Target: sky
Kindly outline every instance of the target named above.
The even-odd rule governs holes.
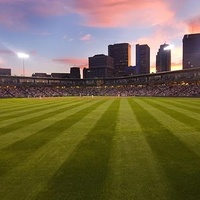
[[[21,76],[23,73],[23,60],[16,55],[19,51],[27,54],[31,57],[24,59],[25,76],[30,76],[34,73],[66,73],[70,72],[70,68],[75,66],[81,68],[88,67],[88,58],[97,54],[103,54],[108,55],[108,45],[119,43],[127,43],[131,44],[131,49],[132,65],[135,65],[135,44],[148,44],[150,48],[151,61],[151,72],[155,72],[155,62],[156,54],[161,44],[167,43],[175,46],[171,51],[172,61],[172,70],[177,70],[182,69],[182,39],[185,34],[200,33],[200,0],[0,0],[0,68],[11,68],[13,75]]]

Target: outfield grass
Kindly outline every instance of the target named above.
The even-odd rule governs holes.
[[[91,98],[87,97],[65,98],[23,99],[0,99],[0,200],[200,200],[200,98],[139,98],[133,97],[127,98],[97,97]]]

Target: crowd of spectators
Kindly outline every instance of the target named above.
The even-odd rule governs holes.
[[[0,86],[0,98],[18,98],[41,97],[52,97],[75,96],[180,96],[184,97],[184,96],[188,97],[192,96],[199,97],[200,95],[200,85],[194,84],[188,85],[162,85],[140,86],[133,86],[129,85],[119,86],[101,86],[91,87],[93,86],[88,87],[84,86],[80,87],[64,87],[42,86],[38,87],[28,86]]]

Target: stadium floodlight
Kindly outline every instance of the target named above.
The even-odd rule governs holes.
[[[171,44],[167,46],[163,49],[166,50],[170,50],[174,48],[174,46],[175,45]]]
[[[25,53],[20,52],[16,54],[18,55],[17,56],[22,59],[23,59],[23,76],[25,76],[25,70],[24,59],[30,58],[29,57],[29,55]]]

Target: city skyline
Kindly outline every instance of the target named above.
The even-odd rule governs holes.
[[[182,69],[182,39],[185,34],[196,33],[200,32],[200,4],[199,0],[151,0],[153,1],[146,0],[142,1],[136,0],[103,0],[99,1],[81,0],[52,0],[50,3],[46,0],[0,0],[0,68],[12,68],[12,75],[22,75],[22,61],[16,56],[19,51],[30,55],[30,58],[24,60],[25,70],[25,74],[30,76],[32,73],[39,72],[53,73],[54,72],[69,72],[70,67],[76,66],[82,68],[88,66],[88,58],[97,54],[103,54],[108,55],[108,45],[120,43],[130,43],[132,52],[131,54],[132,60],[131,64],[135,66],[135,49],[136,44],[147,44],[150,48],[151,72],[155,72],[155,66],[156,54],[161,44],[166,43],[175,45],[175,48],[171,51],[172,61],[172,70]]]

